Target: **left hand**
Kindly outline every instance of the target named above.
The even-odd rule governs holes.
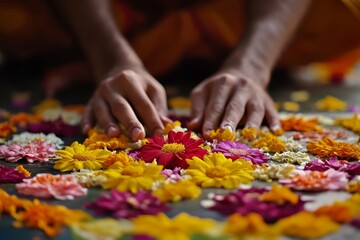
[[[242,118],[246,115],[245,127],[259,128],[264,118],[266,119],[269,126],[272,131],[279,129],[280,125],[277,112],[272,101],[265,88],[259,79],[254,79],[246,76],[238,70],[231,69],[229,70],[222,70],[205,80],[194,88],[191,94],[192,106],[192,112],[193,118],[189,124],[189,129],[198,129],[202,126],[202,133],[207,138],[211,129],[228,128],[234,131]],[[266,77],[270,78],[270,73]],[[259,78],[262,76],[256,76]]]

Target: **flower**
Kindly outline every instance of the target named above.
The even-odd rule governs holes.
[[[43,133],[52,133],[58,136],[70,137],[77,136],[80,134],[80,129],[77,125],[75,126],[66,124],[60,119],[59,119],[55,121],[43,121],[35,123],[29,123],[27,126],[26,130],[30,132],[38,133],[42,132]]]
[[[131,162],[127,165],[122,168],[118,169],[111,169],[104,171],[104,175],[107,177],[107,181],[103,184],[103,188],[108,189],[115,188],[121,192],[129,191],[135,193],[141,190],[150,190],[154,181],[159,181],[164,180],[165,176],[160,173],[163,167],[164,166],[158,165],[154,162],[150,164],[146,164],[143,160],[138,162]]]
[[[294,164],[296,163],[302,165],[311,161],[310,157],[307,153],[299,152],[293,152],[285,151],[287,152],[280,153],[276,153],[270,157],[273,160],[284,163],[290,163]]]
[[[186,160],[195,156],[201,158],[208,152],[200,146],[203,142],[203,139],[196,140],[190,137],[192,132],[186,132],[188,133],[170,131],[166,140],[162,137],[156,136],[148,139],[150,142],[141,148],[138,157],[146,162],[153,162],[155,159],[159,165],[163,165],[165,169],[166,168],[172,169],[176,167],[180,167],[186,169],[188,166]]]
[[[330,157],[337,156],[341,158],[342,159],[359,159],[360,157],[360,147],[356,145],[349,143],[341,142],[337,142],[330,138],[326,138],[316,142],[310,142],[307,144],[307,148],[309,152],[319,157]]]
[[[80,171],[71,173],[72,175],[76,177],[77,181],[81,184],[86,186],[87,187],[96,186],[100,186],[104,183],[105,183],[107,179],[104,175],[102,170],[92,171],[94,170],[84,169],[80,169]]]
[[[110,154],[106,160],[104,161],[103,165],[104,169],[110,168],[116,163],[118,163],[123,166],[128,164],[131,160],[132,161],[134,160],[132,158],[128,156],[126,152],[120,151],[122,152],[114,153]]]
[[[329,217],[325,216],[317,216],[312,213],[303,211],[288,217],[282,219],[275,224],[276,227],[280,228],[281,232],[285,235],[290,237],[307,238],[319,238],[326,235],[334,232],[339,229],[339,225],[332,221]]]
[[[256,213],[262,216],[265,221],[269,223],[275,222],[279,219],[286,217],[303,210],[305,202],[299,197],[289,191],[288,191],[282,189],[274,190],[281,193],[277,197],[275,192],[269,194],[269,190],[264,188],[253,188],[249,189],[238,189],[235,191],[222,196],[223,195],[216,195],[210,196],[210,205],[206,207],[225,215],[230,215],[236,213],[240,213],[243,217],[250,213]],[[263,197],[265,193],[270,195]]]
[[[232,131],[226,128],[224,129],[217,129],[216,131],[212,130],[210,132],[209,137],[211,140],[224,141],[234,141],[235,139],[235,132]]]
[[[282,106],[285,111],[292,112],[298,112],[300,109],[300,105],[296,102],[289,101],[285,101]]]
[[[184,169],[177,167],[173,169],[163,169],[160,173],[166,176],[165,182],[174,183],[179,181],[180,180],[184,180],[188,178],[189,178],[189,176],[185,174]]]
[[[240,183],[248,184],[253,180],[252,173],[253,171],[251,162],[241,159],[236,160],[232,162],[232,159],[227,158],[221,153],[214,153],[209,155],[204,156],[204,160],[197,157],[192,158],[187,160],[189,167],[186,171],[192,178],[191,180],[202,187],[208,188],[211,187],[223,187],[229,189],[233,189],[238,187]]]
[[[352,226],[358,229],[360,228],[360,216],[356,216],[358,217],[353,218],[351,222],[350,221],[351,226]]]
[[[1,188],[0,189],[0,216],[4,213],[8,213],[11,217],[15,217],[18,216],[19,211],[21,211],[27,207],[33,204],[32,201],[18,198],[16,195],[9,195],[6,191]]]
[[[181,180],[175,183],[164,183],[162,187],[161,188],[154,191],[153,192],[154,195],[158,197],[161,201],[166,202],[172,201],[173,202],[177,202],[183,199],[195,199],[199,197],[201,193],[201,189],[194,183],[189,180]]]
[[[261,137],[261,138],[256,140],[252,143],[253,147],[259,148],[266,152],[282,152],[286,150],[286,146],[285,143],[276,136],[270,133],[266,133],[266,134]]]
[[[84,142],[83,144],[89,149],[101,149],[105,148],[110,150],[123,149],[127,148],[129,142],[129,138],[123,134],[116,138],[114,137],[110,137],[105,133],[103,133],[96,129],[91,129],[88,134],[89,136]]]
[[[261,200],[267,202],[274,202],[280,205],[284,204],[284,203],[288,202],[294,205],[299,203],[299,196],[291,191],[289,188],[276,184],[272,184],[272,189],[268,192],[264,192],[261,196]]]
[[[55,99],[48,98],[48,99],[43,100],[42,102],[37,105],[33,107],[34,112],[37,113],[41,113],[45,110],[49,109],[60,108],[62,106],[61,102]]]
[[[54,168],[61,171],[61,172],[70,171],[74,169],[79,170],[85,168],[85,169],[98,170],[102,168],[102,165],[111,153],[110,151],[106,150],[99,149],[93,150],[87,149],[84,145],[80,144],[76,141],[71,144],[71,146],[67,146],[64,150],[60,150],[56,151],[56,155],[62,158],[55,161]]]
[[[24,177],[30,177],[31,175],[31,173],[22,166],[24,165],[18,165],[16,168],[17,171],[22,174],[26,176]]]
[[[16,183],[20,182],[27,177],[27,176],[16,168],[12,168],[4,166],[5,165],[0,165],[0,183]]]
[[[334,205],[326,205],[322,206],[315,211],[314,214],[317,216],[326,216],[333,220],[334,222],[341,223],[345,223],[350,222],[352,218],[350,210],[348,207],[342,204],[336,203],[332,204]]]
[[[9,122],[5,121],[6,122],[1,122],[0,125],[0,137],[2,138],[6,138],[9,134],[14,133],[18,130],[17,129],[14,125]]]
[[[286,119],[282,119],[280,120],[282,127],[283,130],[286,131],[295,131],[310,132],[314,131],[317,132],[321,132],[322,130],[322,128],[318,125],[317,124],[318,120],[316,118],[312,119],[304,119],[306,118],[292,116]]]
[[[254,148],[250,148],[245,144],[238,142],[224,141],[226,142],[219,142],[213,150],[213,152],[219,152],[223,153],[225,157],[230,158],[234,160],[241,158],[245,160],[251,161],[252,163],[257,165],[261,165],[265,162],[267,162],[269,158],[262,152],[258,149]]]
[[[342,111],[347,109],[347,103],[335,97],[329,95],[324,98],[319,100],[315,103],[316,109],[320,110],[331,111]]]
[[[92,210],[96,215],[101,216],[107,216],[109,215],[117,219],[122,218],[133,218],[142,215],[154,215],[169,210],[169,207],[154,196],[151,193],[143,191],[138,191],[137,193],[121,192],[115,189],[112,189],[109,194],[103,194],[96,200],[92,202],[84,204],[86,208]]]
[[[254,178],[261,181],[271,182],[272,180],[276,180],[284,178],[289,178],[293,176],[293,172],[295,168],[296,167],[292,164],[286,164],[288,163],[283,164],[279,164],[270,163],[270,164],[261,166],[256,168],[253,173]]]
[[[327,138],[331,138],[337,140],[345,140],[348,138],[348,134],[347,132],[343,130],[323,129],[322,132],[294,132],[292,133],[292,137],[294,140],[311,141],[319,141],[322,139]]]
[[[45,143],[44,141],[37,141],[26,145],[12,144],[7,146],[5,145],[0,146],[0,158],[4,159],[10,162],[16,162],[24,157],[28,162],[32,163],[36,161],[43,162],[48,162],[50,158],[55,157],[55,153],[56,149],[53,145]]]
[[[340,190],[345,189],[348,182],[346,173],[342,172],[338,172],[332,169],[330,169],[324,172],[314,171],[305,170],[307,171],[297,170],[292,178],[284,179],[280,179],[279,182],[280,183],[297,190],[317,191],[322,190]]]
[[[77,180],[74,175],[54,175],[47,173],[38,174],[34,177],[30,179],[24,179],[22,183],[16,184],[16,188],[20,194],[32,196],[42,198],[49,198],[53,197],[60,200],[72,200],[76,197],[83,196],[87,194],[87,189],[82,187]]]
[[[7,141],[5,144],[9,145],[14,144],[25,145],[30,144],[34,142],[42,141],[46,143],[47,144],[52,145],[56,148],[58,149],[62,148],[62,146],[64,142],[54,134],[52,133],[45,135],[47,134],[40,133],[36,133],[22,132],[21,134],[17,134],[13,135],[11,140]]]
[[[334,123],[354,132],[358,134],[360,134],[360,119],[358,114],[354,114],[351,118],[342,118],[336,119]]]
[[[36,114],[30,114],[22,112],[19,112],[21,113],[14,114],[10,116],[9,121],[11,124],[15,126],[18,125],[24,126],[28,124],[29,123],[33,123],[38,122],[42,120],[41,116]]]
[[[241,131],[241,136],[245,139],[250,141],[254,140],[257,136],[257,130],[254,128],[243,128]]]
[[[280,139],[281,140],[285,143],[286,148],[288,151],[297,152],[302,151],[300,152],[306,151],[305,147],[298,141],[296,141],[291,137],[289,137],[281,136]]]
[[[163,134],[167,134],[166,135],[171,131],[177,132],[180,131],[184,132],[186,130],[181,127],[181,122],[177,120],[176,121],[169,123],[166,124],[164,130],[163,129]]]
[[[181,213],[173,218],[172,219],[168,218],[165,214],[161,213],[154,216],[150,216],[144,215],[133,219],[132,221],[134,224],[134,233],[147,235],[156,239],[163,240],[173,239],[175,240],[186,239],[190,239],[190,234],[205,234],[210,231],[215,227],[216,223],[213,219],[202,219],[197,217],[191,216],[185,213]]]

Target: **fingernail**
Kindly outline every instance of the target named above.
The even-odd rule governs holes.
[[[131,135],[132,133],[132,137],[134,140],[138,140],[139,138],[139,137],[142,133],[141,129],[136,127],[136,128],[133,129]]]
[[[117,130],[114,126],[110,126],[107,131],[109,136],[113,137]]]
[[[275,125],[271,127],[272,131],[276,131],[281,129],[280,125]]]
[[[230,124],[226,124],[221,128],[226,129],[227,129],[231,131],[232,133],[234,131],[232,126]]]
[[[206,130],[205,132],[205,136],[210,136],[210,134],[211,130]]]
[[[84,134],[87,134],[88,130],[89,132],[90,126],[89,124],[85,124],[82,129],[82,130]]]

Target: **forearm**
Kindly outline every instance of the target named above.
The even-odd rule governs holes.
[[[244,34],[236,49],[224,64],[224,68],[230,68],[249,69],[249,75],[256,75],[258,71],[270,72],[284,48],[289,41],[291,37],[302,18],[309,4],[310,0],[248,0],[246,7],[246,29]],[[269,79],[253,79],[260,81],[265,87]]]
[[[108,0],[50,0],[52,5],[70,29],[82,48],[92,67],[97,78],[103,78],[118,65],[127,66],[125,65],[142,66],[140,59],[137,56],[118,29],[113,19]]]

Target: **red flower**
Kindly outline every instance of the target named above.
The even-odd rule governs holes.
[[[138,157],[148,163],[153,162],[155,159],[159,165],[163,165],[165,169],[166,168],[173,169],[176,167],[187,168],[188,166],[186,159],[190,159],[195,156],[201,158],[208,152],[199,146],[203,143],[203,139],[194,140],[191,136],[191,132],[183,133],[185,132],[179,132],[169,131],[167,139],[157,136],[148,139],[149,143],[143,146],[140,150]]]

